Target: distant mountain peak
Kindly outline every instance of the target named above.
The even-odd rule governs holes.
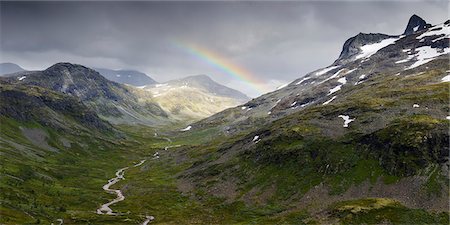
[[[195,75],[189,76],[182,78],[178,79],[178,81],[191,81],[208,82],[216,82],[213,80],[208,75],[200,74],[199,75]]]
[[[0,63],[0,76],[2,75],[11,74],[13,73],[25,71],[26,70],[16,64],[7,62],[8,63]]]
[[[67,70],[72,70],[78,68],[90,69],[86,67],[81,65],[69,63],[70,62],[59,62],[47,68],[46,70],[51,70],[55,71],[60,70],[58,71],[69,69]]]
[[[431,24],[429,24],[423,19],[415,14],[411,16],[409,20],[406,28],[403,34],[405,35],[409,35],[414,33],[428,28],[431,27]]]
[[[95,68],[95,70],[99,72],[102,76],[106,77],[109,80],[124,84],[126,84],[136,86],[143,86],[152,84],[156,84],[159,82],[157,82],[145,73],[135,70],[124,69],[120,70],[116,70],[101,68]]]
[[[202,74],[190,76],[175,80],[170,81],[166,82],[170,85],[179,86],[188,86],[204,90],[210,93],[214,93],[219,96],[229,97],[246,101],[250,99],[248,96],[234,89],[230,88],[218,83],[207,75]]]

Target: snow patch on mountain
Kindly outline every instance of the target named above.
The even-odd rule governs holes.
[[[354,122],[356,118],[350,119],[351,118],[347,115],[339,115],[338,117],[342,118],[344,121],[343,127],[348,127],[349,123],[353,122],[353,120]]]
[[[444,77],[441,79],[441,82],[450,82],[450,75],[448,75]]]
[[[367,75],[363,74],[359,76],[359,80],[354,84],[357,85],[364,82],[364,80],[363,80],[366,76]]]
[[[338,82],[342,84],[346,84],[347,82],[346,78],[345,77],[341,77],[343,78],[338,79]]]
[[[335,99],[337,98],[337,96],[333,96],[333,97],[322,104],[322,105],[326,105],[330,103]]]
[[[328,67],[323,69],[316,72],[315,75],[318,76],[322,75],[330,71],[339,67],[341,66],[330,66],[332,67]]]
[[[360,47],[361,52],[354,58],[356,59],[367,58],[373,55],[381,49],[385,47],[395,43],[399,38],[388,38],[376,43],[365,45]]]
[[[335,87],[331,89],[330,88],[328,95],[330,95],[340,90],[342,86],[343,85],[339,85]]]
[[[304,78],[295,84],[298,85],[304,82],[305,81],[310,79],[312,77],[306,77]]]
[[[450,35],[450,27],[447,25],[443,24],[439,24],[431,28],[426,32],[416,37],[416,39],[420,40],[426,37],[433,36],[437,36],[444,35],[444,37],[449,37]]]
[[[341,72],[345,70],[345,68],[339,70],[331,76],[324,80],[319,83],[320,84],[332,79],[336,78]]]
[[[190,126],[188,126],[185,128],[180,130],[180,131],[184,131],[182,132],[187,131],[191,130],[192,126],[188,125]]]
[[[439,49],[437,48],[433,48],[430,46],[421,46],[423,47],[416,48],[416,52],[414,56],[415,57],[417,61],[415,62],[407,68],[404,70],[415,68],[419,66],[427,63],[431,61],[438,56],[450,53],[450,48]]]
[[[282,89],[283,88],[287,86],[288,86],[289,83],[285,83],[287,84],[284,84],[276,88],[276,90]]]

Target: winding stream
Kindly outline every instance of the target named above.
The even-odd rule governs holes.
[[[107,181],[109,182],[103,186],[103,190],[111,194],[116,194],[117,196],[115,199],[107,203],[102,205],[101,207],[97,209],[97,214],[102,215],[106,214],[107,215],[118,215],[109,207],[112,205],[119,202],[124,200],[126,198],[125,197],[121,191],[122,190],[115,189],[111,189],[110,187],[120,181],[125,179],[124,176],[125,170],[129,169],[129,167],[125,167],[120,169],[115,173],[116,177],[113,178]],[[141,161],[133,166],[133,167],[137,167],[142,165],[147,160],[141,160]]]
[[[101,188],[107,192],[111,194],[115,194],[117,197],[111,201],[102,205],[97,209],[96,213],[100,215],[118,215],[120,214],[115,212],[109,207],[112,205],[119,202],[124,200],[125,198],[121,190],[117,189],[111,189],[110,187],[120,181],[125,179],[124,175],[126,170],[130,168],[131,167],[125,167],[120,169],[115,173],[116,177],[109,179],[107,184],[106,184]],[[142,223],[142,225],[146,225],[155,219],[154,216],[146,216],[146,220]],[[138,167],[142,165],[146,162],[145,158],[144,160],[142,160],[138,163],[132,166],[134,167]],[[175,145],[177,146],[167,146],[163,149],[168,151],[168,148],[177,147],[181,146],[179,145]],[[159,154],[160,153],[156,152],[153,159],[159,159]],[[162,138],[169,142],[173,142],[168,138]]]

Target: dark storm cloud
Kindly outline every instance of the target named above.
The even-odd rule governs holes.
[[[440,23],[448,18],[448,1],[402,1],[388,2],[384,1],[370,2],[347,1],[343,2],[326,2],[317,2],[56,2],[1,2],[1,61],[11,61],[30,69],[40,69],[60,61],[69,61],[95,67],[120,68],[128,68],[141,70],[149,74],[159,82],[188,75],[199,74],[208,74],[216,80],[244,91],[253,96],[257,94],[246,88],[245,84],[212,67],[174,46],[173,40],[193,43],[211,50],[240,65],[272,86],[291,81],[313,70],[330,64],[338,56],[344,41],[360,32],[378,32],[390,34],[398,34],[402,33],[410,16],[415,13],[421,16],[430,23]]]

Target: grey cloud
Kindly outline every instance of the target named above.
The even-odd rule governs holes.
[[[289,82],[317,68],[329,65],[338,56],[344,41],[360,32],[377,32],[391,34],[401,34],[410,16],[415,13],[421,16],[430,23],[440,23],[448,18],[448,1],[390,1],[294,2],[289,2],[1,2],[1,35],[1,61],[13,61],[26,68],[36,69],[43,68],[59,61],[69,61],[97,67],[138,69],[149,74],[159,82],[194,74],[208,74],[216,80],[225,84],[239,84],[237,88],[255,97],[256,92],[250,93],[245,86],[223,72],[177,48],[171,43],[174,39],[194,43],[211,50],[240,65],[267,82]]]

